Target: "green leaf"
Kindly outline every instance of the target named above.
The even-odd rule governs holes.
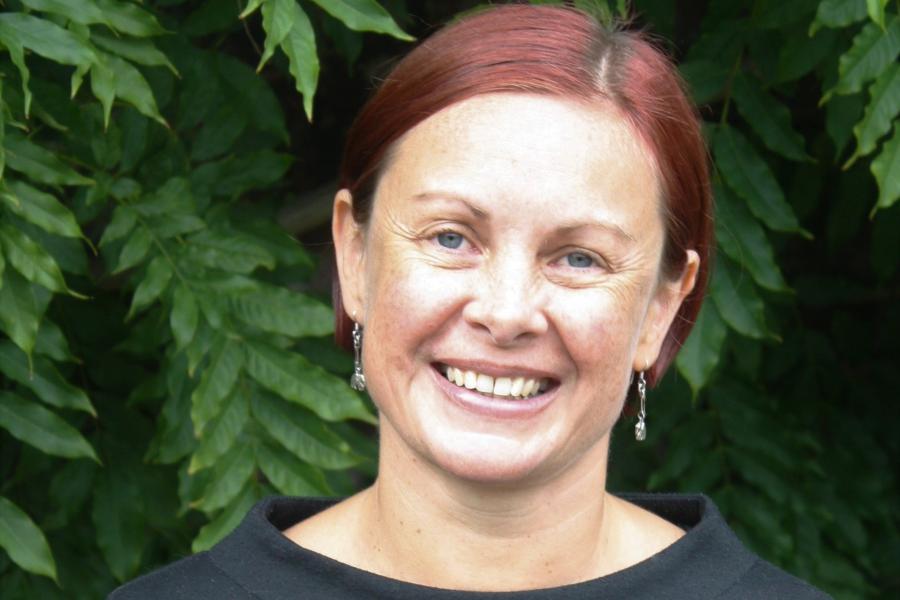
[[[299,458],[310,464],[326,469],[344,469],[360,463],[362,459],[353,453],[349,445],[328,428],[325,424],[312,413],[301,408],[287,403],[266,393],[257,393],[251,400],[251,409],[254,416],[270,435]]]
[[[239,16],[240,19],[245,19],[258,9],[267,0],[248,0],[246,6]]]
[[[276,263],[275,257],[253,237],[230,229],[225,230],[209,228],[189,237],[184,249],[185,255],[190,260],[204,266],[235,273],[248,274],[260,267],[270,270],[274,270]]]
[[[224,401],[225,407],[219,415],[205,426],[200,443],[191,458],[188,470],[189,474],[213,466],[219,458],[231,448],[249,419],[249,405],[246,395],[239,393],[233,393]]]
[[[779,475],[749,453],[727,448],[727,455],[728,461],[734,464],[737,472],[754,487],[764,493],[777,503],[782,504],[788,501],[791,495],[789,487],[790,483],[783,480]]]
[[[296,1],[292,0],[269,0],[262,3],[263,28],[266,33],[263,52],[257,67],[257,72],[261,71],[264,66],[273,55],[276,49],[290,32],[294,25]]]
[[[48,454],[69,458],[87,457],[99,462],[98,457],[91,446],[78,431],[57,415],[32,401],[28,401],[8,392],[0,392],[0,427],[7,430],[13,437]]]
[[[165,54],[157,48],[150,40],[144,39],[123,38],[110,36],[97,32],[92,32],[91,39],[97,46],[112,53],[135,63],[147,66],[162,66],[168,68],[174,75],[178,76],[178,71]]]
[[[756,132],[765,145],[775,152],[789,159],[799,161],[809,160],[803,136],[793,129],[789,110],[770,95],[760,89],[760,84],[743,75],[738,75],[734,80],[732,89],[737,108],[749,124]]]
[[[702,389],[707,385],[714,370],[720,359],[720,355],[727,333],[727,329],[718,312],[712,302],[706,302],[699,313],[691,332],[677,356],[676,363],[678,370],[688,382],[695,396]]]
[[[224,456],[219,459],[211,470],[211,476],[200,499],[192,503],[192,507],[197,508],[208,513],[218,510],[226,506],[239,495],[242,489],[253,474],[256,464],[253,447],[246,443],[236,443]]]
[[[206,221],[195,215],[174,213],[164,216],[153,217],[147,221],[147,226],[152,229],[157,238],[163,239],[167,239],[195,232],[206,228]]]
[[[228,152],[244,132],[248,124],[248,115],[242,110],[240,106],[230,102],[223,103],[211,117],[205,120],[203,125],[191,147],[191,160],[196,161],[205,161],[216,157]]]
[[[866,4],[867,0],[822,0],[818,7],[816,16],[810,27],[809,35],[812,36],[821,26],[832,28],[842,28],[862,20],[866,17],[867,9]]]
[[[126,320],[131,318],[141,310],[156,300],[167,288],[173,274],[172,268],[168,260],[163,256],[157,256],[149,264],[143,277],[135,290]]]
[[[47,305],[50,294],[43,288],[31,285],[15,271],[5,270],[0,287],[0,327],[21,350],[29,356],[35,346],[41,320]]]
[[[320,417],[328,421],[337,421],[352,418],[372,423],[376,421],[366,408],[359,396],[351,390],[348,384],[314,365],[301,355],[274,348],[268,345],[256,342],[245,344],[247,372],[264,387],[314,412]]]
[[[281,493],[293,496],[317,496],[333,494],[322,472],[318,469],[299,460],[285,450],[270,444],[262,444],[257,450],[257,457],[260,468],[265,475]]]
[[[0,40],[6,47],[24,47],[54,62],[86,68],[98,58],[89,45],[77,36],[48,20],[21,13],[7,13],[0,14]]]
[[[66,381],[49,360],[40,356],[35,356],[30,364],[23,351],[7,341],[0,341],[0,371],[12,380],[16,381],[34,392],[40,400],[50,405],[60,408],[68,408],[83,411],[96,417],[96,412],[85,392]]]
[[[137,214],[131,207],[124,205],[120,205],[114,210],[112,218],[107,226],[99,243],[101,247],[109,243],[122,238],[129,234],[137,222]]]
[[[236,499],[223,511],[210,522],[201,528],[192,545],[192,552],[198,553],[209,549],[234,529],[244,518],[258,498],[253,485],[247,484]]]
[[[192,177],[197,178],[212,175],[212,194],[230,197],[236,197],[251,189],[258,189],[279,181],[283,177],[293,160],[293,156],[268,150],[264,150],[246,155],[231,157],[217,163],[209,163],[197,169],[192,173]],[[207,168],[211,168],[209,172],[205,172]]]
[[[852,46],[840,57],[838,67],[839,79],[836,85],[823,97],[822,102],[826,102],[834,94],[848,94],[858,92],[866,82],[875,78],[890,65],[896,61],[900,50],[900,16],[895,16],[884,30],[874,23],[868,23],[854,38]]]
[[[69,290],[57,263],[47,251],[18,229],[11,227],[5,223],[0,223],[0,239],[6,258],[12,266],[28,280],[42,286],[51,291],[71,293],[76,295]]]
[[[23,98],[23,113],[27,119],[30,114],[30,109],[32,102],[32,95],[29,88],[30,72],[24,60],[24,49],[18,39],[12,39],[3,36],[3,32],[0,30],[0,47],[5,46],[9,53],[11,61],[19,71],[21,82]]]
[[[317,5],[351,29],[358,31],[368,31],[387,34],[398,39],[411,42],[414,38],[401,30],[388,12],[374,0],[312,0]]]
[[[258,71],[273,53],[275,45],[280,46],[288,58],[290,71],[295,81],[296,87],[303,97],[305,114],[312,121],[313,101],[318,81],[319,63],[314,32],[307,15],[295,0],[270,0],[262,5],[263,25],[267,35],[264,53],[258,68]]]
[[[163,34],[167,31],[161,27],[156,18],[150,13],[134,4],[117,0],[97,0],[97,4],[103,12],[109,26],[116,31],[138,37],[147,37]]]
[[[0,544],[6,551],[13,562],[26,571],[49,577],[53,580],[57,579],[56,565],[44,534],[24,511],[4,497],[0,496]]]
[[[8,182],[6,191],[0,193],[4,198],[12,212],[50,233],[71,238],[79,238],[84,237],[71,211],[54,197],[21,182]],[[11,194],[12,198],[8,199],[6,194]]]
[[[68,342],[60,328],[50,320],[45,318],[41,321],[34,349],[36,353],[41,354],[57,362],[79,362],[71,352]]]
[[[31,9],[56,14],[81,25],[102,24],[109,24],[102,11],[93,0],[22,0],[22,4]]]
[[[225,89],[215,91],[216,96],[210,99],[209,103],[215,108],[219,107],[218,95],[226,94],[230,102],[240,107],[249,117],[254,126],[261,131],[272,134],[286,143],[288,130],[280,102],[270,86],[252,69],[242,62],[231,57],[224,53],[220,52],[215,55],[215,65]],[[208,94],[212,91],[201,87],[201,93]],[[209,68],[205,63],[204,67]]]
[[[197,367],[210,350],[213,342],[213,331],[208,323],[208,319],[204,319],[199,321],[197,330],[190,344],[185,347],[185,352],[188,362],[187,367],[189,375],[192,379]]]
[[[320,336],[333,333],[334,315],[330,307],[305,295],[281,287],[267,286],[261,290],[233,295],[229,299],[234,314],[242,321],[268,332],[295,337]]]
[[[147,227],[143,226],[136,228],[121,250],[114,273],[119,273],[133,267],[139,263],[145,258],[153,243],[152,237]],[[100,242],[109,241],[105,234],[104,239]],[[125,220],[130,217],[124,216]]]
[[[869,17],[874,23],[878,24],[881,28],[885,28],[885,10],[888,0],[866,0],[867,12]]]
[[[790,35],[784,40],[778,54],[777,74],[773,83],[779,83],[797,80],[829,60],[839,39],[839,35],[837,31],[831,29],[822,31],[811,37],[804,35]]]
[[[728,67],[711,60],[697,59],[679,64],[679,70],[682,76],[688,84],[694,102],[699,105],[706,104],[718,97],[724,89],[729,77],[729,71]]]
[[[715,268],[710,283],[710,291],[719,313],[727,324],[738,333],[756,339],[760,339],[766,336],[764,305],[757,295],[753,286],[742,273],[737,270],[726,257],[719,257],[715,264]]]
[[[873,160],[870,168],[878,184],[879,192],[877,204],[873,211],[890,207],[900,198],[900,123],[895,122],[892,136],[883,145],[880,154]]]
[[[110,570],[115,578],[121,582],[133,577],[140,567],[144,546],[148,543],[147,528],[141,513],[141,501],[140,492],[133,474],[121,467],[102,470],[96,481],[93,495],[92,518],[97,543]]]
[[[734,190],[746,200],[752,213],[772,230],[786,232],[803,232],[790,205],[786,201],[783,193],[771,170],[746,138],[734,128],[726,126],[718,129],[713,138],[713,151],[717,165],[725,179]]]
[[[845,96],[836,96],[826,105],[825,128],[835,147],[835,159],[841,155],[845,146],[852,136],[852,129],[854,125],[861,117],[863,113],[863,101],[861,93]]]
[[[190,414],[191,407],[187,375],[182,365],[178,363],[165,363],[165,382],[166,398],[162,405],[159,424],[155,435],[146,454],[148,460],[164,464],[172,464],[178,462],[195,449],[196,444]]]
[[[191,416],[196,436],[201,437],[208,423],[221,413],[227,397],[232,391],[243,368],[244,362],[244,354],[238,342],[227,337],[219,335],[216,341],[215,345],[210,354],[209,364],[204,371],[199,384],[192,395],[192,405]]]
[[[168,124],[160,114],[152,91],[146,80],[139,70],[126,61],[111,55],[104,55],[104,63],[112,72],[115,85],[115,96],[130,104],[142,114],[153,119],[168,128]]]
[[[186,179],[179,177],[172,177],[152,193],[145,196],[131,207],[144,217],[168,217],[174,214],[190,214],[194,209],[194,204],[189,183]]]
[[[103,112],[103,117],[104,129],[108,128],[110,121],[112,109],[116,93],[116,83],[115,74],[105,61],[97,61],[91,67],[90,71],[91,81],[91,90],[94,95],[100,102]]]
[[[0,78],[0,182],[2,182],[5,170],[6,162],[5,142],[6,134],[6,125],[5,114],[7,110],[6,104],[3,98],[3,80]],[[0,278],[2,278],[2,272],[0,272]]]
[[[773,291],[783,292],[789,289],[775,259],[774,252],[765,232],[756,219],[750,213],[745,204],[734,196],[732,192],[722,185],[714,186],[716,202],[716,239],[720,248],[737,263],[745,267],[760,286]]]
[[[16,134],[8,134],[4,140],[4,147],[6,154],[6,161],[9,168],[23,173],[36,182],[52,185],[93,185],[93,181],[80,175],[57,158],[54,154],[39,146],[27,139]]]
[[[870,100],[866,108],[862,119],[853,129],[857,142],[857,148],[853,155],[845,164],[843,168],[849,168],[857,158],[867,155],[875,150],[878,140],[890,130],[893,121],[900,111],[900,64],[894,63],[883,72],[870,87]]]
[[[199,319],[199,309],[195,295],[184,283],[180,283],[175,289],[173,296],[173,304],[170,316],[170,324],[178,350],[184,348],[193,338]]]

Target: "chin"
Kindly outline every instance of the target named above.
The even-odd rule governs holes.
[[[451,476],[464,481],[483,484],[509,484],[525,482],[534,478],[547,468],[546,458],[526,443],[513,439],[482,433],[464,432],[430,442],[427,452],[430,460],[437,468]]]

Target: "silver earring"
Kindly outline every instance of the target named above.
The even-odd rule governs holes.
[[[352,333],[352,337],[354,353],[354,372],[350,379],[350,384],[351,388],[357,391],[364,391],[366,388],[365,376],[362,369],[361,353],[362,349],[362,338],[363,330],[359,323],[354,322]]]
[[[644,441],[646,438],[646,396],[646,381],[644,371],[640,371],[638,374],[638,381],[637,386],[640,405],[637,422],[634,429],[634,433],[636,441]]]

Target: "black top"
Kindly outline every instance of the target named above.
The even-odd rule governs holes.
[[[336,503],[334,499],[272,498],[261,501],[249,513],[237,529],[207,552],[198,553],[140,578],[114,591],[107,600],[213,600],[344,599],[348,598],[462,600],[602,599],[657,600],[692,599],[760,599],[823,600],[828,596],[750,553],[730,530],[712,502],[706,496],[637,494],[621,496],[687,530],[683,537],[659,553],[631,567],[594,580],[561,587],[519,592],[465,592],[427,587],[392,579],[361,570],[296,545],[280,532]]]

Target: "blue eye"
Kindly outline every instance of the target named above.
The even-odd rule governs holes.
[[[461,245],[464,239],[462,235],[454,232],[446,231],[448,232],[442,232],[438,234],[436,239],[441,246],[451,249],[458,249]]]
[[[594,260],[589,256],[583,253],[578,252],[574,252],[566,255],[567,263],[570,267],[581,268],[588,268],[594,265]]]

